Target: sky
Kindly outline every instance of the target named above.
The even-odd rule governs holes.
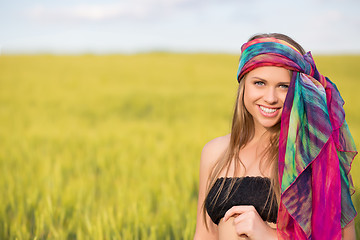
[[[313,54],[360,54],[360,0],[354,0],[242,0],[120,0],[116,1],[108,0],[63,0],[59,1],[49,0],[0,0],[0,54],[41,53],[66,54],[80,54],[87,53],[98,54],[121,53],[127,54],[156,51],[187,52],[231,53],[238,54],[242,45],[248,38],[257,33],[281,32],[288,35],[300,43],[307,51],[311,50]]]

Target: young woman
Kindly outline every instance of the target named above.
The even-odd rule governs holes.
[[[239,85],[233,118],[231,133],[213,140],[206,144],[201,154],[197,224],[194,239],[206,240],[215,239],[223,240],[242,239],[262,240],[267,239],[355,239],[354,217],[357,215],[351,200],[354,189],[349,171],[353,159],[357,153],[345,120],[343,101],[335,85],[318,72],[310,52],[306,53],[300,45],[286,35],[278,34],[261,34],[253,37],[243,45],[237,77]]]

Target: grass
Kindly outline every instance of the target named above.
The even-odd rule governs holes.
[[[0,56],[0,203],[0,239],[192,239],[195,230],[199,163],[201,149],[206,142],[214,138],[228,133],[237,84],[235,79],[238,57],[232,55],[151,53],[153,54],[95,56],[91,55],[73,56],[36,55],[30,56]],[[360,62],[360,56],[324,56],[316,58],[319,70],[337,84],[345,101],[347,120],[357,146],[360,146],[360,114],[357,99],[357,67]],[[360,163],[355,159],[352,170],[355,187],[360,187]],[[360,210],[360,197],[354,198],[356,209]]]

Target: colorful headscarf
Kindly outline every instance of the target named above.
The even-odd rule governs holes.
[[[356,212],[351,199],[354,189],[350,173],[351,164],[357,152],[355,145],[345,120],[345,115],[343,107],[344,102],[335,84],[318,72],[310,52],[303,55],[294,47],[285,41],[274,38],[259,38],[248,42],[243,45],[237,78],[239,82],[246,73],[258,67],[265,66],[277,66],[292,70],[293,74],[283,108],[279,144],[279,181],[281,189],[281,198],[278,215],[277,230],[280,239],[314,239],[318,240],[341,239],[341,228],[345,226],[355,218]]]

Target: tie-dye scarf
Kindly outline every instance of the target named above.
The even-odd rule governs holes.
[[[341,239],[341,228],[347,225],[357,215],[350,196],[354,193],[354,187],[349,173],[353,159],[357,153],[354,142],[348,128],[343,107],[344,102],[335,84],[318,72],[310,52],[304,55],[287,42],[273,38],[259,38],[246,43],[242,47],[242,53],[237,76],[239,82],[247,72],[261,66],[279,66],[293,71],[292,77],[283,109],[281,120],[281,129],[279,143],[279,181],[281,188],[281,200],[278,214],[277,231],[279,239]]]

